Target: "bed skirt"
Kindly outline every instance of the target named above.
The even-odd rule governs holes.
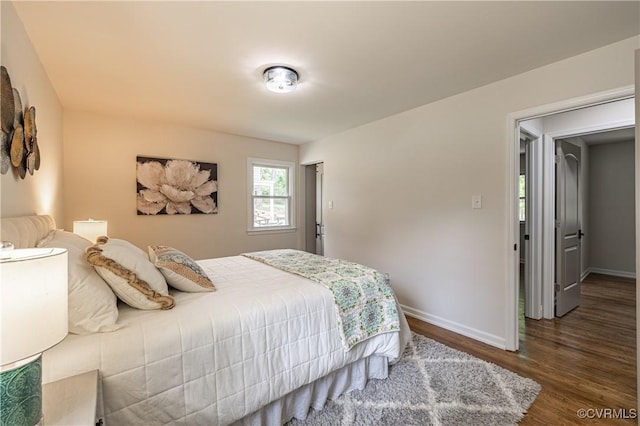
[[[329,400],[337,399],[340,395],[357,389],[362,390],[370,379],[385,379],[388,375],[388,358],[380,356],[373,355],[367,358],[359,360],[327,375],[286,395],[282,398],[271,403],[254,413],[234,423],[233,426],[280,426],[293,418],[302,419],[306,418],[311,408],[318,410],[322,409]]]

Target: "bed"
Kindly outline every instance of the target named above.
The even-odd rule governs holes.
[[[95,369],[99,370],[101,394],[98,414],[107,425],[215,424],[262,425],[280,425],[294,417],[304,419],[310,408],[321,409],[327,401],[352,390],[363,388],[370,378],[386,379],[388,365],[400,356],[409,337],[408,325],[401,312],[398,319],[399,331],[380,333],[345,348],[343,321],[337,315],[333,294],[326,288],[306,278],[274,267],[245,255],[197,261],[215,285],[216,292],[193,293],[171,290],[175,306],[165,310],[139,310],[118,302],[117,328],[112,331],[69,335],[59,344],[43,354],[43,382],[49,382]],[[18,247],[33,247],[56,227],[50,216],[28,216],[17,218],[3,218],[0,227],[2,241],[12,241]]]

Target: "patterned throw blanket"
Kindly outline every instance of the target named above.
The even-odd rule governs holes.
[[[242,254],[246,257],[303,277],[323,285],[332,292],[336,309],[338,325],[343,344],[347,351],[358,343],[378,334],[400,330],[396,301],[393,292],[382,274],[375,270],[359,264],[339,259],[334,259],[291,249],[282,249]]]

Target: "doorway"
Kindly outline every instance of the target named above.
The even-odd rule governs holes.
[[[542,243],[540,231],[542,222],[540,212],[534,207],[542,204],[542,176],[540,164],[542,156],[541,134],[533,127],[521,122],[520,127],[518,194],[519,249],[519,292],[520,318],[527,318],[540,319],[542,315],[542,289],[539,284],[540,280]]]
[[[324,163],[314,163],[316,164],[305,165],[305,230],[305,251],[320,255],[324,255],[324,224],[322,207],[323,205],[323,193]]]
[[[555,243],[556,219],[555,204],[555,141],[577,135],[586,135],[608,130],[633,126],[635,122],[633,103],[633,88],[627,88],[511,114],[509,119],[513,126],[509,144],[511,163],[510,198],[509,209],[510,225],[509,234],[513,243],[513,253],[509,255],[507,293],[508,300],[506,346],[507,350],[518,350],[519,343],[520,293],[521,250],[524,252],[525,280],[529,280],[529,289],[525,288],[524,309],[530,304],[534,319],[537,310],[542,312],[542,318],[555,318],[555,292],[556,288]],[[530,236],[524,243],[520,243],[520,194],[519,190],[521,142],[524,129],[539,137],[529,143],[532,154],[526,162],[528,170],[526,174],[527,178],[527,219],[525,223],[529,229],[523,234]],[[611,116],[599,116],[598,112],[605,109],[619,112]],[[618,107],[631,105],[630,111],[620,114]],[[581,113],[592,120],[586,124],[579,121]],[[540,303],[532,301],[538,295]]]

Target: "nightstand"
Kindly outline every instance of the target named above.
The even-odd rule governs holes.
[[[70,377],[43,385],[43,414],[45,426],[95,426],[97,417],[98,379],[98,369],[89,372]]]

